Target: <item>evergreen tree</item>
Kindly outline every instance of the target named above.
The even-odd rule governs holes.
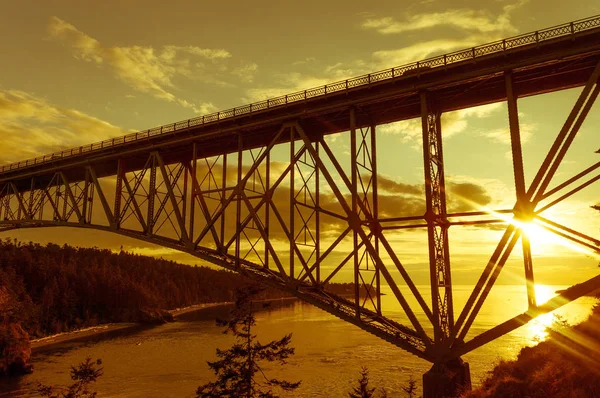
[[[235,343],[227,350],[216,349],[218,361],[207,363],[217,377],[216,381],[199,386],[196,392],[198,398],[220,397],[271,398],[276,398],[271,389],[273,387],[287,391],[292,391],[299,387],[301,381],[291,382],[267,377],[260,366],[261,361],[273,362],[277,361],[284,365],[289,357],[294,354],[294,348],[290,347],[291,333],[278,340],[274,340],[266,344],[261,344],[252,333],[252,327],[256,325],[256,320],[252,311],[252,299],[261,289],[253,285],[244,289],[239,289],[236,293],[235,306],[231,313],[232,317],[230,320],[217,320],[217,325],[225,327],[224,334],[231,333],[235,338]]]
[[[42,397],[55,398],[95,398],[98,392],[90,391],[90,384],[95,382],[98,377],[102,376],[102,372],[103,368],[97,368],[96,365],[101,365],[101,360],[97,359],[94,363],[89,356],[85,361],[81,363],[76,367],[71,366],[71,378],[74,382],[73,384],[67,387],[46,386],[39,383],[38,386],[38,392]]]
[[[375,388],[368,388],[369,379],[368,374],[368,369],[363,366],[361,370],[361,377],[359,380],[359,385],[354,387],[352,392],[348,393],[350,398],[369,398],[374,397]]]
[[[408,398],[412,398],[416,397],[416,395],[417,385],[416,387],[417,382],[411,375],[406,385],[400,388],[406,393]]]

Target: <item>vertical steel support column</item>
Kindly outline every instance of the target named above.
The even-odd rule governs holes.
[[[290,237],[289,266],[289,277],[293,279],[295,276],[294,270],[295,260],[294,248],[296,243],[295,240],[295,190],[295,170],[296,166],[295,157],[295,128],[290,126],[290,196],[289,200],[290,212],[290,222],[289,231]]]
[[[357,173],[358,175],[357,164],[357,153],[356,130],[355,109],[350,107],[349,118],[350,116],[351,154],[351,196],[352,200],[351,207],[352,214],[357,214],[358,198]],[[353,257],[354,263],[354,288],[356,317],[360,318],[360,290],[359,259],[359,253],[357,249],[358,245],[358,234],[356,230],[353,230],[353,247],[354,253]]]
[[[243,151],[243,145],[241,133],[238,133],[238,159],[237,182],[236,223],[236,231],[239,226],[241,219],[241,204],[244,187],[242,187],[242,173]],[[236,267],[240,266],[239,262],[240,256],[241,235],[242,235],[240,230],[236,237],[235,255],[236,261]]]
[[[62,193],[61,194],[63,200],[62,219],[62,220],[66,222],[68,221],[67,212],[67,197],[68,199],[67,192],[67,185],[68,183],[63,180],[60,175],[58,177],[64,187],[64,189]],[[21,208],[19,205],[19,215],[18,217],[20,220],[21,216]],[[17,199],[18,197],[18,192],[17,194]]]
[[[524,174],[519,121],[518,116],[517,97],[514,92],[513,85],[512,72],[509,71],[505,73],[505,80],[507,99],[511,144],[516,196],[515,217],[523,222],[527,222],[531,219],[532,213],[531,204],[527,197]],[[527,291],[528,303],[529,309],[536,308],[536,303],[534,276],[530,244],[530,240],[525,232],[521,236]]]
[[[225,205],[226,199],[227,177],[227,153],[224,153],[223,156],[222,183],[222,187],[220,205],[221,210]],[[220,238],[221,248],[217,249],[222,249],[226,252],[227,250],[224,245],[225,241],[225,231],[226,211],[223,211],[221,216],[220,225]],[[211,221],[208,218],[207,223]]]
[[[181,206],[182,228],[185,227],[187,215],[187,205],[188,199],[187,201],[188,183],[188,173],[184,163],[183,166],[183,179],[184,177],[183,185],[183,189],[181,193],[182,195],[182,202]],[[193,236],[190,232],[188,235],[188,243],[193,242],[192,237]]]
[[[29,218],[33,219],[34,218],[33,211],[34,198],[35,184],[35,177],[31,177],[29,195],[28,206],[27,206]]]
[[[371,140],[372,183],[373,185],[372,190],[373,206],[372,210],[373,214],[372,215],[374,222],[378,223],[378,186],[377,182],[378,178],[377,169],[376,134],[376,125],[372,124],[370,128]],[[377,307],[377,313],[381,315],[381,288],[380,271],[378,267],[376,267],[375,272],[376,283]],[[378,234],[374,234],[375,251],[379,257],[379,238]]]
[[[58,221],[63,221],[59,208],[61,195],[61,180],[59,179],[55,181],[55,187],[56,187],[54,203],[56,205],[54,206],[55,216],[52,218]]]
[[[317,161],[318,160],[314,159],[315,179],[315,218],[316,228],[315,236],[316,234],[315,249],[315,263],[317,264],[316,273],[316,282],[320,285],[321,281],[321,277],[320,273],[321,263],[320,238],[320,198],[319,200],[320,192],[320,173],[319,168],[317,165]],[[320,156],[319,153],[319,144],[318,140],[315,144],[316,156]]]
[[[122,196],[123,180],[125,173],[125,165],[123,159],[117,159],[117,171],[116,180],[115,197],[114,210],[113,212],[116,224],[118,229],[120,227],[121,219],[121,204]]]
[[[264,194],[269,196],[270,192],[270,165],[271,161],[270,156],[270,151],[266,154],[265,181],[265,190]],[[270,209],[270,201],[265,201],[265,208],[264,231],[268,240],[269,238],[269,231],[270,221],[269,217]],[[269,267],[269,245],[267,241],[264,241],[264,256],[265,260],[264,263],[264,267],[268,269]]]
[[[201,193],[196,191],[196,184],[192,184],[190,199],[189,228],[188,226],[189,232],[190,242],[194,242],[194,226],[195,218],[196,196]],[[191,180],[196,182],[197,176],[197,149],[195,141],[192,145],[192,155]]]
[[[84,182],[84,186],[82,195],[83,195],[82,211],[84,223],[89,224],[91,220],[91,211],[89,211],[89,193],[90,181],[89,170],[86,169],[85,172]]]
[[[154,220],[154,205],[156,193],[156,169],[157,163],[155,155],[151,155],[150,168],[149,186],[148,193],[148,199],[147,228],[146,235],[151,236],[153,232]]]
[[[426,206],[426,212],[425,216],[428,226],[429,256],[430,264],[430,279],[432,299],[432,309],[434,324],[434,341],[438,343],[449,339],[453,326],[453,307],[448,238],[448,224],[446,216],[446,205],[441,126],[441,114],[432,104],[426,92],[421,92],[421,110],[423,141]]]

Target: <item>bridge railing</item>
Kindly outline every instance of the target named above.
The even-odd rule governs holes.
[[[600,27],[600,15],[575,21],[533,32],[438,56],[405,65],[384,70],[285,95],[211,114],[153,128],[87,145],[81,146],[10,164],[0,167],[0,173],[36,165],[132,142],[163,134],[168,134],[198,126],[216,123],[220,121],[284,106],[288,104],[304,101],[342,91],[347,91],[359,87],[386,80],[411,76],[415,74],[424,73],[431,69],[496,53],[506,52],[516,48],[546,41],[559,37],[574,35],[580,32]]]

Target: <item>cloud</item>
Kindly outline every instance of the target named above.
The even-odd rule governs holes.
[[[482,207],[488,205],[492,202],[492,198],[484,186],[473,183],[465,182],[458,183],[456,182],[448,181],[446,184],[446,188],[448,195],[448,212],[461,212],[474,210],[478,210]]]
[[[486,137],[496,142],[504,144],[511,144],[510,131],[508,128],[501,128],[482,132],[481,134]],[[537,125],[532,123],[520,123],[520,134],[522,143],[528,143],[534,132],[537,128]]]
[[[441,12],[425,13],[408,16],[402,20],[397,20],[391,17],[375,18],[368,18],[362,24],[363,28],[376,31],[382,34],[396,34],[444,26],[457,28],[461,30],[473,31],[482,33],[499,32],[513,34],[518,31],[512,24],[510,20],[510,13],[514,9],[514,5],[504,6],[502,13],[496,17],[485,11],[468,9],[460,9],[448,10]]]
[[[460,39],[439,39],[421,42],[405,46],[401,48],[389,50],[383,50],[375,51],[372,55],[377,68],[375,69],[384,69],[406,64],[427,58],[431,56],[442,54],[465,48],[472,47],[489,41],[488,37],[483,37],[479,35],[475,35]]]
[[[12,90],[4,91],[0,90],[0,135],[2,139],[0,155],[0,162],[9,163],[57,151],[64,148],[66,143],[72,147],[87,144],[108,138],[126,135],[128,131],[104,121],[76,110],[63,108],[50,104],[46,100],[21,91]]]
[[[118,78],[137,91],[149,94],[156,98],[177,103],[198,113],[204,113],[206,106],[198,106],[186,100],[177,98],[173,92],[175,88],[173,81],[176,77],[197,78],[208,79],[203,72],[208,72],[208,67],[203,63],[196,60],[218,63],[231,57],[230,53],[223,49],[208,49],[191,46],[164,46],[160,51],[148,46],[108,47],[79,30],[71,24],[55,16],[50,19],[48,29],[52,37],[65,43],[71,47],[75,58],[112,69]]]
[[[391,194],[403,194],[421,196],[423,195],[422,185],[412,184],[408,184],[400,182],[395,181],[391,178],[384,175],[379,174],[377,177],[377,188]]]
[[[321,77],[318,77],[302,74],[298,72],[293,72],[289,73],[272,75],[273,86],[269,87],[253,88],[246,90],[246,96],[242,99],[246,102],[251,102],[260,101],[294,92],[312,88],[330,83],[332,79],[325,76]]]
[[[467,131],[469,124],[469,120],[474,118],[481,119],[489,117],[504,107],[502,103],[501,102],[444,113],[442,115],[442,135],[445,140],[457,134]],[[420,118],[416,118],[377,126],[377,131],[383,134],[391,134],[400,136],[404,143],[412,144],[413,150],[422,151],[422,127]],[[523,136],[528,138],[531,132],[526,129]],[[496,132],[495,130],[485,134],[496,134],[501,135],[502,131]]]
[[[250,63],[234,69],[233,69],[231,73],[239,78],[242,82],[247,83],[252,83],[256,74],[258,70],[258,65],[255,63]]]

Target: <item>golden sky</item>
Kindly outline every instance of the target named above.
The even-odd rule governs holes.
[[[0,78],[0,163],[7,163],[139,130],[398,65],[600,13],[600,4],[595,0],[551,1],[386,1],[375,4],[362,1],[263,1],[245,2],[169,1],[97,1],[25,1],[4,3],[0,15],[0,52],[2,59]],[[460,197],[494,209],[511,208],[514,203],[514,185],[511,164],[506,104],[494,104],[443,115],[444,150],[450,209],[474,208]],[[411,120],[378,127],[380,188],[391,206],[401,206],[411,213],[421,209],[423,171],[419,120]],[[579,89],[519,100],[526,178],[529,183],[575,101]],[[595,274],[597,259],[533,236],[534,265],[538,282],[556,284],[575,283]],[[472,283],[479,275],[501,233],[496,228],[452,227],[450,236],[454,283]],[[2,237],[119,249],[121,245],[130,250],[191,263],[198,261],[170,250],[99,231],[41,230],[3,232]],[[595,105],[554,180],[560,182],[599,160],[594,152],[600,145],[596,132],[600,122],[600,113]],[[600,215],[588,208],[600,200],[596,184],[553,209],[548,217],[598,237]],[[402,261],[420,284],[428,281],[423,233],[404,232],[391,236]],[[341,160],[348,159],[349,137],[342,134],[327,138]],[[501,280],[505,283],[518,281],[523,269],[517,253]]]

